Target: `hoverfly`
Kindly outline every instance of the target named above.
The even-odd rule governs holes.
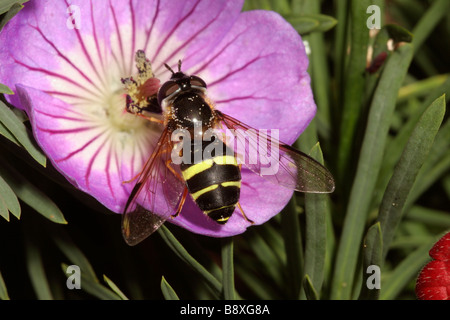
[[[244,218],[251,223],[239,203],[241,180],[241,166],[244,165],[255,173],[275,183],[297,191],[316,193],[329,193],[334,191],[334,179],[326,168],[305,154],[273,138],[268,134],[256,130],[234,118],[215,109],[207,94],[205,81],[196,75],[187,75],[181,71],[181,60],[176,73],[167,65],[164,65],[172,74],[170,79],[162,85],[154,96],[147,101],[148,108],[137,108],[129,112],[141,114],[147,111],[162,114],[164,129],[152,154],[145,164],[129,197],[122,216],[122,231],[125,241],[130,245],[134,245],[143,240],[159,228],[169,216],[175,218],[181,211],[189,194],[205,215],[221,224],[225,224],[235,210],[239,210]],[[261,139],[270,142],[272,150],[277,150],[276,157],[278,164],[278,170],[272,174],[263,175],[264,167],[270,160],[268,153],[261,153],[256,147]],[[187,137],[191,139],[187,149],[178,150],[176,154],[186,160],[174,166],[173,155],[176,143],[171,138],[173,133],[180,129],[188,133]],[[205,143],[201,136],[210,129],[228,129],[234,136],[236,143],[230,144],[224,137],[216,136],[213,142]],[[197,151],[204,155],[207,148],[214,144],[214,150],[207,156],[202,157],[199,161],[192,161]],[[257,161],[237,163],[239,158],[247,159],[256,153],[263,158]],[[200,138],[195,130],[199,123]],[[159,215],[154,214],[157,205]],[[154,117],[145,117],[154,122]]]

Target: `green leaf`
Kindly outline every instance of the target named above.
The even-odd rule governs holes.
[[[380,289],[374,288],[369,288],[368,282],[371,273],[367,272],[370,266],[375,266],[381,269],[383,258],[383,244],[381,228],[379,221],[377,223],[371,226],[368,231],[365,238],[363,248],[363,278],[362,285],[359,297],[359,300],[374,300],[378,299],[380,293]]]
[[[306,296],[307,300],[319,300],[319,295],[314,287],[314,286],[308,274],[306,274],[303,281],[303,286]]]
[[[29,235],[26,240],[25,252],[26,254],[26,263],[29,276],[36,295],[39,300],[52,300],[53,296],[47,276],[45,272],[44,264],[40,248],[34,239],[30,239],[31,235]]]
[[[105,275],[103,275],[103,278],[104,280],[114,292],[115,293],[121,298],[119,299],[125,300],[129,300],[125,295],[118,287],[114,282]]]
[[[449,74],[442,75],[438,75],[427,78],[423,80],[414,82],[403,87],[399,90],[399,94],[397,102],[399,103],[411,98],[416,97],[424,96],[428,94],[433,90],[443,85],[449,78]]]
[[[11,6],[11,7],[3,16],[0,21],[0,32],[6,24],[21,10],[23,9],[23,5],[19,4],[21,3],[16,3]],[[9,93],[7,94],[12,94],[10,93]]]
[[[266,226],[263,225],[262,228],[256,228],[250,231],[250,230],[246,232],[245,237],[251,236],[248,242],[249,245],[256,256],[262,268],[270,277],[276,283],[281,284],[283,279],[279,271],[282,267],[283,263],[280,258],[271,246],[271,242],[263,235],[263,230]]]
[[[339,182],[347,181],[351,167],[351,161],[353,145],[356,141],[355,136],[357,125],[363,110],[362,102],[365,89],[365,74],[367,59],[367,52],[369,41],[369,30],[367,27],[367,17],[365,13],[368,7],[372,4],[372,0],[354,0],[350,2],[351,27],[350,32],[351,41],[350,46],[350,52],[343,77],[343,95],[340,103],[342,107],[340,111],[340,119],[339,146],[337,154],[337,173],[336,180]],[[348,51],[348,48],[343,49]],[[341,187],[345,187],[346,184]]]
[[[0,215],[4,217],[9,222],[9,212],[10,212],[19,219],[21,214],[21,209],[20,204],[14,192],[11,188],[2,177],[0,174]]]
[[[415,182],[405,205],[408,209],[420,196],[449,171],[450,167],[450,141],[448,138],[450,135],[450,120],[447,119],[440,129],[435,138],[434,143],[423,165],[418,174]]]
[[[0,300],[10,300],[10,298],[8,294],[6,286],[3,278],[1,272],[0,273]]]
[[[406,212],[406,217],[411,220],[417,221],[424,224],[431,226],[440,227],[446,229],[450,229],[450,212],[446,211],[441,211],[419,206],[414,206]]]
[[[12,166],[2,162],[0,166],[0,174],[10,186],[19,199],[31,207],[39,213],[51,221],[60,224],[66,224],[67,222],[59,208],[56,205],[45,193],[32,184]]]
[[[224,299],[229,300],[235,300],[236,298],[234,282],[234,273],[233,250],[233,238],[221,238],[222,248],[222,258],[223,280],[223,291]]]
[[[346,212],[342,235],[337,254],[335,271],[332,286],[332,299],[350,299],[352,286],[355,275],[358,254],[364,229],[369,212],[370,206],[378,175],[382,162],[384,150],[390,125],[390,121],[395,107],[399,89],[411,62],[413,50],[411,44],[405,44],[393,53],[388,60],[383,72],[379,83],[375,91],[369,112],[366,131],[364,136],[355,178],[351,191],[349,202]]]
[[[289,280],[286,285],[286,289],[290,298],[297,299],[300,293],[301,281],[303,274],[303,264],[304,260],[303,255],[303,250],[300,226],[299,221],[299,217],[296,206],[296,199],[294,195],[280,215],[281,219],[282,234],[283,238],[286,255],[286,269],[287,277]]]
[[[217,298],[221,298],[223,288],[221,283],[196,260],[192,257],[182,245],[169,230],[168,228],[163,225],[163,226],[158,229],[158,232],[169,247],[176,255],[197,272],[209,287]]]
[[[166,300],[179,300],[179,297],[170,285],[166,280],[164,276],[163,276],[161,280],[161,288],[163,295]]]
[[[309,275],[309,280],[314,288],[317,296],[320,297],[321,290],[324,276],[325,264],[325,260],[327,244],[326,238],[327,234],[327,226],[326,217],[329,211],[327,203],[329,197],[325,194],[305,194],[305,213],[306,219],[305,234],[305,261],[304,272]],[[323,156],[318,142],[310,154],[314,159],[323,164]]]
[[[17,140],[28,152],[36,161],[44,167],[46,166],[46,156],[42,152],[35,144],[34,140],[31,138],[29,133],[27,129],[24,125],[17,117],[12,110],[7,107],[4,103],[0,101],[0,121],[10,132]]]
[[[69,259],[72,264],[79,266],[82,271],[84,277],[89,280],[93,282],[99,282],[99,281],[90,263],[86,257],[83,253],[75,244],[65,232],[61,231],[52,233],[53,239],[57,246],[65,256]]]
[[[383,245],[384,251],[383,256],[386,257],[388,249],[401,218],[404,205],[418,173],[424,162],[430,150],[436,135],[443,120],[445,112],[445,95],[436,100],[424,113],[413,131],[409,140],[397,165],[385,192],[380,208],[378,220],[380,222],[383,234]]]
[[[10,141],[17,145],[18,146],[20,146],[20,143],[18,141],[4,125],[0,122],[0,135],[4,136],[6,138]]]
[[[386,29],[391,39],[393,39],[395,43],[405,42],[409,43],[413,41],[413,34],[406,29],[398,25],[390,24],[385,26]]]
[[[11,95],[15,93],[10,89],[10,88],[5,85],[0,83],[0,94],[6,94]]]
[[[8,11],[16,4],[22,4],[29,1],[30,0],[2,0],[0,4],[0,14],[2,14]]]
[[[401,263],[397,265],[389,277],[382,278],[380,297],[380,300],[390,300],[395,299],[405,286],[418,275],[419,271],[426,263],[430,259],[428,253],[435,241],[435,239],[427,242],[408,255]]]
[[[333,17],[321,14],[310,14],[306,15],[284,15],[285,19],[296,29],[298,33],[302,34],[302,35],[314,32],[325,32],[333,28],[337,24],[337,20]]]
[[[417,51],[429,36],[441,20],[442,19],[447,16],[450,9],[450,2],[447,0],[435,0],[424,14],[422,14],[421,18],[415,26],[412,32],[414,35],[413,46],[414,44],[414,50]]]
[[[87,277],[83,269],[80,267],[81,278],[80,276],[81,289],[85,291],[95,297],[104,300],[119,300],[121,299],[117,294],[98,282],[94,280],[90,277]],[[69,265],[62,263],[61,266],[64,273],[68,278],[71,275],[66,272]]]

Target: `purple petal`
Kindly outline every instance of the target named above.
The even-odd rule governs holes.
[[[295,30],[276,13],[265,11],[252,11],[242,13],[234,26],[222,41],[203,62],[188,71],[200,75],[207,82],[209,96],[216,104],[217,108],[243,122],[258,129],[280,129],[280,140],[286,143],[293,143],[304,130],[315,115],[316,109],[310,85],[310,78],[307,72],[308,60],[301,38]]]
[[[138,151],[132,153],[127,148],[127,144],[119,145],[113,143],[116,139],[108,128],[94,119],[91,121],[87,120],[86,114],[70,105],[39,90],[17,85],[18,95],[30,118],[36,140],[49,157],[53,165],[75,186],[81,190],[90,194],[111,210],[121,212],[130,192],[129,187],[122,182],[137,174],[136,168],[142,167],[142,158],[136,159]]]
[[[139,172],[153,150],[161,129],[141,122],[136,127],[133,119],[123,119],[124,98],[120,94],[121,87],[120,78],[135,74],[134,55],[137,49],[143,49],[151,59],[156,76],[164,82],[171,74],[163,66],[164,62],[175,67],[179,59],[183,59],[183,71],[200,75],[207,83],[209,96],[220,110],[257,129],[279,129],[281,141],[292,143],[307,126],[315,114],[315,107],[306,70],[308,62],[301,39],[295,30],[277,14],[264,11],[241,12],[242,1],[169,0],[151,1],[122,0],[73,2],[69,0],[41,0],[27,3],[25,8],[4,29],[0,36],[3,45],[0,49],[0,82],[16,89],[17,95],[9,96],[11,104],[26,109],[30,117],[36,139],[57,169],[75,186],[93,196],[111,210],[121,212],[133,185],[123,181],[131,179]],[[263,223],[278,213],[291,197],[292,191],[272,184],[247,170],[243,170],[240,203],[247,216],[258,224]],[[189,198],[180,216],[169,221],[201,234],[219,237],[242,233],[249,225],[237,209],[226,225],[221,226],[204,215]],[[70,28],[74,16],[78,17],[79,28]],[[67,10],[72,4],[76,6],[71,14]]]

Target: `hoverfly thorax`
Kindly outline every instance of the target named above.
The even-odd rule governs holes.
[[[161,87],[158,93],[158,100],[163,109],[169,114],[168,126],[171,130],[182,129],[187,130],[192,133],[195,127],[201,126],[202,132],[206,131],[214,126],[214,116],[212,107],[210,103],[206,98],[206,84],[199,76],[189,76],[182,72],[174,72],[170,69],[173,73],[171,79],[164,83]]]

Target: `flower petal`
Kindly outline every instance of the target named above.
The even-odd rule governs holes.
[[[134,69],[133,60],[136,50],[140,49],[144,50],[152,63],[156,76],[160,77],[165,73],[164,80],[168,80],[170,73],[164,66],[164,62],[174,67],[181,58],[184,64],[192,64],[202,60],[205,55],[222,39],[224,35],[235,22],[243,5],[243,0],[230,1],[180,0],[134,1],[112,0],[110,7],[113,27],[116,31],[111,40],[112,48],[119,60],[131,63],[126,70],[130,71]]]
[[[316,107],[310,85],[310,78],[307,72],[308,60],[301,38],[295,30],[280,16],[274,12],[262,11],[249,11],[241,14],[238,20],[222,42],[197,66],[192,67],[188,72],[200,75],[208,83],[208,95],[216,104],[218,109],[257,129],[280,129],[280,140],[286,143],[293,143],[304,130],[315,115]]]
[[[109,61],[102,61],[109,50],[108,43],[104,40],[109,38],[108,21],[104,7],[98,2],[85,2],[71,7],[69,1],[52,1],[44,0],[27,3],[25,7],[4,29],[0,36],[3,45],[0,49],[0,58],[2,62],[0,69],[0,79],[13,88],[18,83],[39,89],[54,96],[58,96],[67,102],[72,103],[101,100],[104,94],[103,88],[107,80],[101,66],[107,65]],[[10,96],[10,102],[16,106],[21,107],[20,99],[16,96]],[[80,29],[76,28],[72,24],[76,19],[80,19]]]
[[[129,186],[122,184],[125,180],[137,174],[136,168],[141,168],[144,157],[139,157],[139,150],[129,150],[130,144],[126,140],[131,139],[124,134],[120,137],[114,136],[121,134],[113,132],[95,121],[89,121],[84,114],[72,106],[39,90],[18,85],[16,89],[23,105],[29,115],[36,140],[49,157],[52,163],[73,185],[94,197],[104,205],[115,212],[121,212],[130,193]],[[113,143],[120,140],[121,144]]]

